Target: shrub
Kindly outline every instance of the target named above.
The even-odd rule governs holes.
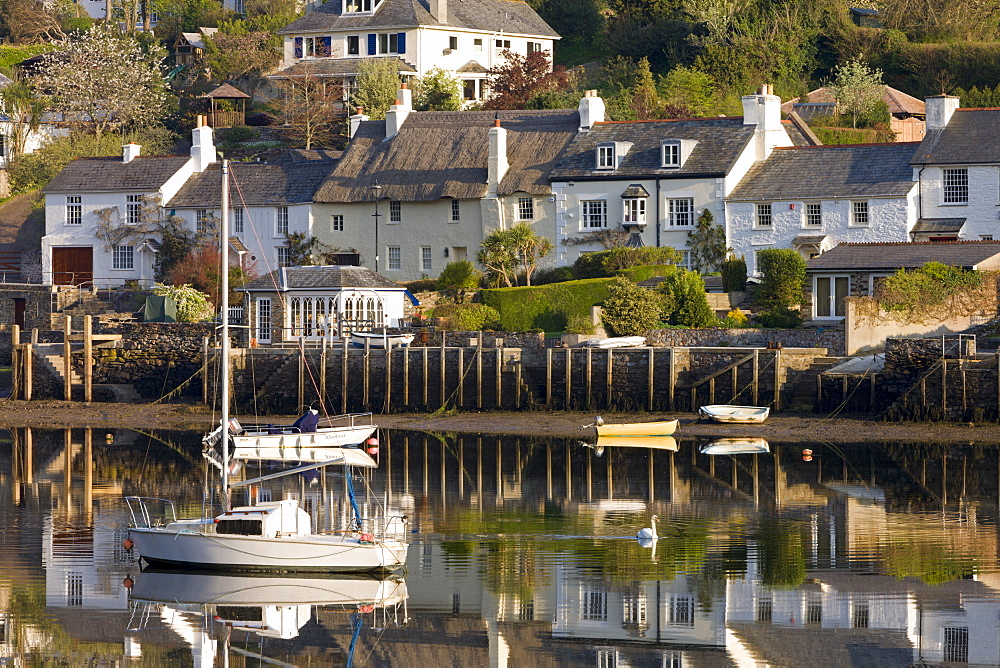
[[[677,269],[676,265],[669,264],[667,265],[647,265],[634,267],[617,271],[616,275],[622,276],[633,282],[638,283],[656,277],[665,277],[673,274]]]
[[[477,271],[471,261],[464,260],[448,263],[437,280],[436,285],[437,290],[444,292],[457,303],[463,303],[467,292],[476,290],[482,277],[482,273]]]
[[[745,328],[749,326],[749,321],[747,315],[738,309],[731,309],[721,322],[721,326],[728,328]]]
[[[580,279],[610,277],[617,271],[643,265],[651,265],[674,264],[679,261],[680,255],[671,247],[617,247],[609,250],[582,254],[574,264],[575,275]]]
[[[694,328],[709,327],[716,326],[719,322],[708,304],[703,280],[697,272],[680,270],[670,276],[661,284],[660,288],[664,293],[669,295],[667,302],[670,308],[668,322],[672,325]]]
[[[596,327],[593,322],[592,318],[578,315],[569,316],[565,331],[568,334],[591,335],[595,333]]]
[[[403,286],[412,293],[427,292],[436,291],[437,279],[427,279],[425,278],[402,283]]]
[[[539,286],[486,289],[477,294],[482,303],[494,307],[500,314],[501,328],[505,331],[528,331],[534,329],[546,331],[564,331],[570,318],[574,316],[588,317],[592,307],[605,301],[609,295],[609,289],[612,279],[604,278],[572,281]]]
[[[602,321],[606,329],[614,336],[631,336],[640,335],[651,329],[655,328],[660,319],[663,308],[662,296],[653,291],[641,287],[622,277],[617,277],[610,287],[610,295],[604,302],[602,312]]]
[[[543,285],[571,281],[577,279],[573,266],[563,266],[538,270],[534,273],[532,281],[533,285]]]
[[[774,307],[774,308],[758,313],[754,321],[762,327],[767,328],[792,329],[800,326],[802,322],[802,317],[799,311],[780,307]]]
[[[762,279],[756,290],[756,298],[759,305],[768,310],[799,308],[803,301],[803,285],[806,277],[805,263],[799,253],[791,249],[766,249],[757,253],[757,259],[762,275]]]
[[[214,309],[208,300],[208,296],[189,285],[173,286],[168,286],[160,284],[155,284],[152,289],[153,294],[172,298],[176,303],[176,314],[178,322],[198,322],[212,319],[214,315]]]
[[[440,318],[445,322],[440,323],[440,328],[452,331],[468,331],[493,330],[499,327],[499,314],[495,308],[481,304],[457,304],[444,304],[436,306],[432,312],[433,317]]]
[[[720,271],[723,283],[723,290],[727,292],[742,291],[746,289],[747,267],[744,256],[738,258],[734,257],[727,258],[720,267]]]

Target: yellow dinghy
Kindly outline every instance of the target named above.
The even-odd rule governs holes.
[[[648,436],[669,436],[675,432],[679,423],[677,419],[664,421],[651,422],[606,424],[599,416],[595,422],[598,437],[625,437]]]

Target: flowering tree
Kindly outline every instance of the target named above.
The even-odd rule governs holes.
[[[489,86],[492,96],[484,105],[485,109],[493,110],[508,109],[524,109],[531,98],[540,93],[565,88],[568,84],[567,75],[563,67],[552,68],[548,51],[535,51],[525,56],[506,49],[502,54],[505,62],[489,71]]]
[[[131,36],[121,35],[106,28],[95,27],[87,32],[78,34],[60,50],[46,54],[35,82],[36,92],[50,96],[51,108],[65,114],[68,119],[88,129],[99,137],[107,131],[125,126],[142,126],[151,124],[161,114],[166,98],[165,83],[158,67],[166,55],[160,45],[139,43]]]
[[[882,82],[883,73],[880,69],[867,67],[862,60],[858,57],[834,68],[836,77],[831,86],[836,99],[838,112],[851,115],[853,126],[857,126],[858,118],[872,111],[882,99],[884,92],[884,86]]]

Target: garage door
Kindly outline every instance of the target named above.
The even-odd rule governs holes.
[[[93,278],[93,247],[53,247],[52,252],[52,282],[56,285],[91,285]]]

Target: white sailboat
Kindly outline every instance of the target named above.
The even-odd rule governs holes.
[[[150,564],[185,568],[242,571],[310,572],[393,571],[404,566],[407,552],[405,518],[386,515],[363,519],[353,498],[352,473],[345,468],[346,485],[354,510],[354,519],[343,529],[326,533],[313,533],[310,517],[293,498],[230,509],[230,488],[237,486],[248,486],[272,478],[335,464],[375,468],[377,463],[362,450],[343,448],[343,460],[335,461],[323,456],[318,463],[234,484],[230,483],[230,439],[218,436],[231,429],[229,399],[228,253],[223,249],[221,273],[221,385],[222,405],[220,426],[215,439],[221,444],[221,471],[224,512],[213,518],[177,519],[172,501],[126,496],[132,520],[129,539],[143,560]],[[222,214],[221,239],[228,239],[228,161],[222,161]]]
[[[296,449],[337,448],[362,444],[373,435],[377,427],[372,421],[372,413],[352,413],[323,418],[314,432],[303,432],[293,425],[279,425],[267,424],[241,425],[236,418],[230,418],[228,428],[230,440],[235,448]],[[221,425],[203,439],[207,447],[213,447],[217,445],[223,430]]]

